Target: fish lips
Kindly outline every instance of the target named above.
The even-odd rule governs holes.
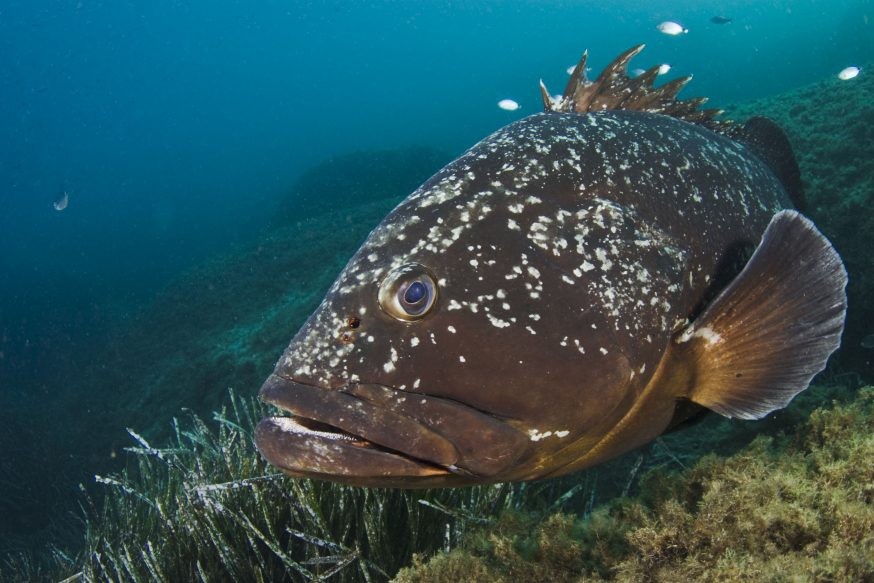
[[[529,441],[523,433],[489,414],[448,399],[404,391],[374,384],[354,383],[338,389],[329,389],[302,383],[274,373],[265,382],[258,394],[262,400],[291,414],[264,418],[256,428],[255,439],[257,448],[268,462],[295,476],[318,478],[370,486],[404,486],[459,485],[499,480],[526,451]]]

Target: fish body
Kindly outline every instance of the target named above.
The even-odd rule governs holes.
[[[331,479],[360,485],[416,487],[537,479],[589,467],[648,442],[704,406],[732,417],[755,418],[783,405],[803,388],[836,346],[843,322],[845,276],[838,256],[805,218],[791,210],[798,179],[794,159],[768,163],[768,144],[783,137],[764,121],[743,141],[661,112],[581,106],[582,101],[598,102],[594,85],[579,81],[584,59],[559,104],[544,90],[545,111],[514,122],[485,138],[436,174],[400,204],[373,231],[336,280],[320,306],[294,338],[260,391],[263,398],[291,415],[266,418],[257,428],[256,443],[266,459],[292,475]],[[780,326],[748,329],[776,307],[762,299],[747,306],[742,298],[756,298],[766,278],[789,279],[802,251],[822,260],[811,281],[828,281],[822,325],[812,330],[787,331]],[[808,344],[809,363],[783,354],[797,342]],[[645,101],[660,111],[685,108],[653,97],[652,87]],[[789,362],[776,378],[759,360]],[[758,244],[758,249],[739,275],[738,268]],[[609,72],[598,78],[602,88],[612,82]]]
[[[686,34],[690,31],[679,23],[672,21],[665,21],[657,25],[657,29],[664,34],[672,36],[676,36],[682,34]]]
[[[722,25],[731,23],[732,19],[728,17],[718,15],[711,17],[710,22],[716,24]]]
[[[854,78],[858,76],[861,71],[859,67],[852,66],[842,69],[837,75],[840,80],[849,80]]]

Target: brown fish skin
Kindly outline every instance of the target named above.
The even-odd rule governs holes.
[[[429,487],[533,479],[561,474],[594,465],[650,441],[670,426],[680,399],[694,400],[707,350],[698,355],[677,342],[684,337],[690,347],[720,345],[722,336],[706,327],[688,328],[725,272],[725,260],[739,249],[756,246],[777,211],[792,207],[788,193],[771,168],[747,146],[704,127],[664,115],[638,111],[612,110],[586,113],[544,112],[515,122],[487,137],[422,185],[384,219],[349,262],[314,314],[294,337],[261,392],[262,399],[296,415],[320,422],[302,421],[304,429],[283,430],[289,420],[266,418],[257,429],[256,442],[265,458],[291,475],[321,478],[368,486]],[[394,282],[434,281],[434,305],[420,318],[402,319],[379,293]],[[817,366],[833,351],[844,319],[838,309],[823,334]],[[354,410],[383,411],[356,426],[350,426],[348,417]],[[292,404],[283,390],[304,392],[311,402],[305,410]],[[790,217],[784,228],[807,231]],[[407,438],[390,438],[394,427]],[[727,414],[745,411],[726,406]]]

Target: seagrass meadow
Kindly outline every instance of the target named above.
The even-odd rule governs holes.
[[[58,459],[51,488],[78,495],[80,510],[61,512],[46,533],[60,534],[44,551],[12,550],[2,560],[2,580],[131,581],[656,581],[701,580],[799,581],[874,581],[874,352],[860,341],[874,330],[874,261],[869,248],[874,226],[874,76],[862,75],[847,83],[832,78],[792,92],[730,108],[727,115],[740,120],[754,113],[770,116],[786,129],[798,155],[809,203],[806,211],[841,252],[849,272],[849,310],[843,345],[823,374],[789,407],[759,422],[728,421],[714,415],[602,466],[559,479],[530,483],[415,491],[357,488],[285,477],[261,460],[252,443],[253,426],[267,409],[252,397],[295,328],[306,318],[363,237],[393,205],[450,157],[429,149],[361,152],[326,161],[302,177],[259,240],[190,270],[105,344],[99,367],[77,375],[75,387],[50,406],[54,411],[89,410],[91,423],[63,427],[47,451],[69,442],[99,467],[99,476],[83,475],[77,460]],[[45,467],[36,464],[29,474],[15,477],[63,507],[44,480]],[[344,194],[342,205],[323,205],[322,189]],[[35,458],[46,453],[33,444]]]

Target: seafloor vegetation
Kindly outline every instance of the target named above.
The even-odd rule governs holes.
[[[850,313],[843,349],[819,382],[829,387],[807,391],[786,410],[757,423],[731,422],[713,417],[594,470],[553,481],[452,490],[414,491],[366,490],[281,477],[260,460],[251,443],[252,424],[264,407],[225,389],[252,396],[282,349],[367,232],[395,202],[438,166],[439,154],[360,153],[331,161],[302,178],[289,202],[279,208],[274,226],[256,243],[198,268],[166,291],[108,346],[53,405],[59,413],[87,411],[88,423],[67,422],[62,429],[73,457],[56,456],[54,488],[63,486],[64,466],[104,464],[101,477],[82,486],[81,526],[85,534],[81,548],[51,548],[47,560],[23,552],[0,560],[0,580],[65,579],[88,581],[223,580],[384,580],[396,575],[399,581],[648,579],[874,580],[872,434],[872,390],[855,391],[874,376],[874,352],[859,345],[874,320],[871,298],[874,274],[867,233],[874,232],[874,135],[874,77],[862,75],[848,84],[832,80],[732,110],[732,115],[766,114],[785,126],[796,148],[810,202],[808,211],[841,251],[850,272]],[[346,198],[333,209],[319,202],[319,185]]]

